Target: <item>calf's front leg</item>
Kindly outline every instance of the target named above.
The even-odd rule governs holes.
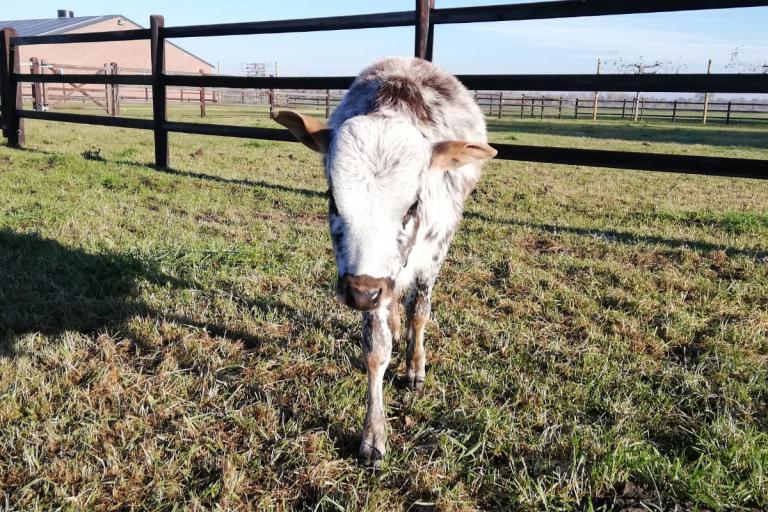
[[[385,372],[391,358],[392,342],[392,334],[389,324],[387,308],[381,308],[375,311],[363,313],[363,322],[362,350],[367,369],[368,383],[367,410],[359,454],[361,461],[368,465],[378,467],[386,452],[386,421],[383,398],[383,381]]]
[[[424,346],[424,334],[431,312],[431,286],[426,282],[417,279],[414,288],[408,298],[406,306],[408,333],[408,343],[406,357],[406,383],[410,389],[417,390],[423,387],[425,379],[426,353]]]

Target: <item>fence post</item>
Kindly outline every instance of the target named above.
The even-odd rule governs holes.
[[[626,105],[626,98],[623,98],[622,103],[622,110],[621,119],[623,120],[625,119]]]
[[[270,89],[269,92],[269,108],[270,118],[274,118],[275,106],[275,89]]]
[[[634,122],[637,122],[639,119],[639,113],[640,103],[639,92],[638,94],[634,100],[633,108],[634,112]]]
[[[0,114],[2,117],[0,120],[0,126],[2,129],[2,136],[7,138],[7,119],[10,108],[9,106],[7,93],[8,87],[8,61],[7,48],[6,44],[7,40],[5,29],[0,30]]]
[[[150,18],[152,75],[154,135],[155,149],[155,165],[159,168],[166,168],[169,164],[168,132],[165,126],[167,119],[166,88],[165,83],[165,53],[164,20],[163,16],[153,14]]]
[[[640,120],[643,120],[644,116],[645,103],[645,99],[641,97],[640,102]]]
[[[543,120],[544,116],[545,106],[545,99],[542,95],[541,101],[541,105],[540,120]]]
[[[672,118],[672,122],[675,123],[676,121],[677,114],[678,102],[676,99],[673,103],[673,109]]]
[[[561,119],[562,117],[562,105],[563,99],[561,95],[558,99],[558,119]]]
[[[502,119],[503,107],[503,100],[504,102],[503,95],[503,91],[499,91],[499,102],[498,119],[500,120]]]
[[[112,101],[111,88],[111,84],[105,82],[104,87],[105,100],[104,107],[107,115],[111,115],[112,109],[111,103]],[[103,72],[105,76],[111,75],[111,65],[106,63],[103,66]],[[83,103],[85,100],[83,97]],[[101,70],[98,72],[101,73]]]
[[[726,117],[726,125],[729,125],[731,121],[731,117],[732,101],[729,101],[728,103]]]
[[[709,102],[710,96],[708,92],[705,92],[704,96],[703,115],[702,124],[707,125],[709,106]],[[711,76],[712,61],[713,60],[709,59],[708,64],[707,74]]]
[[[599,92],[595,91],[594,95],[593,112],[593,121],[596,121],[598,116],[598,108]],[[598,59],[597,66],[597,75],[601,75],[601,66],[602,64],[601,59]]]
[[[206,104],[206,90],[203,86],[200,89],[200,112],[201,118],[207,117]],[[206,74],[204,69],[200,69],[200,75],[203,76]]]
[[[577,119],[578,119],[579,113],[579,98],[576,98],[575,103],[575,113],[574,118]]]
[[[36,82],[32,84],[33,109],[37,111],[42,111],[43,109],[42,90],[40,82]],[[30,58],[31,64],[31,74],[41,74],[40,60],[36,57]]]
[[[433,57],[434,26],[430,20],[431,11],[435,6],[435,0],[416,0],[416,17],[415,22],[416,26],[415,37],[415,48],[414,55],[418,58],[431,61]]]
[[[18,48],[11,46],[11,38],[18,36],[14,28],[6,28],[1,31],[0,43],[2,51],[0,57],[0,77],[2,77],[2,108],[6,128],[5,133],[9,147],[20,147],[24,145],[24,130],[23,121],[19,117],[17,111],[23,107],[22,100],[17,81],[13,75],[20,72],[19,54]]]
[[[111,101],[112,110],[110,114],[113,117],[119,117],[121,113],[120,96],[120,90],[119,85],[115,83],[116,84],[111,84],[112,102]],[[119,75],[119,65],[114,62],[111,65],[112,75],[115,76]]]
[[[327,120],[330,116],[330,90],[326,88],[325,103],[325,116]]]
[[[41,88],[43,108],[44,110],[48,110],[47,92],[46,87],[46,83],[42,83]],[[45,68],[46,70],[45,64],[46,64],[44,59],[40,60],[41,73],[45,73]]]
[[[520,117],[521,121],[524,117],[525,101],[525,95],[522,95],[520,105]]]

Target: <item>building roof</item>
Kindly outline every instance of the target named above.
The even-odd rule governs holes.
[[[47,19],[25,20],[0,21],[0,29],[7,28],[14,28],[17,32],[19,37],[23,37],[47,35],[66,33],[72,30],[81,28],[99,22],[115,18],[122,18],[140,27],[142,26],[123,16],[114,14],[116,15],[90,16],[51,18]],[[215,67],[214,65],[179,46],[169,41],[167,42],[211,67]]]
[[[10,27],[15,28],[20,37],[36,36],[63,33],[95,23],[117,17],[119,15],[109,15],[107,16],[90,16],[28,20],[0,21],[0,29]]]

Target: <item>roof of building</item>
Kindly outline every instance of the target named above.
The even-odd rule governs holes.
[[[14,28],[22,38],[23,37],[56,34],[66,32],[102,21],[117,17],[119,15],[110,15],[106,16],[88,16],[25,20],[0,21],[0,29],[10,27]]]
[[[72,30],[78,29],[92,24],[115,18],[122,18],[138,26],[140,25],[121,15],[114,15],[92,16],[68,17],[52,18],[48,19],[24,20],[0,21],[0,29],[11,27],[15,29],[20,37],[26,37],[57,34],[66,33]],[[214,65],[169,41],[169,43],[195,58],[208,65],[214,68]]]

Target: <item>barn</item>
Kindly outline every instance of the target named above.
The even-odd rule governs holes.
[[[145,40],[59,44],[24,45],[19,48],[20,72],[25,73],[50,73],[62,75],[93,74],[151,74],[151,62],[150,41]],[[35,110],[43,110],[72,107],[73,102],[105,111],[114,117],[122,112],[121,104],[128,102],[145,102],[151,99],[151,88],[124,86],[99,86],[76,84],[63,84],[55,86],[44,84],[22,84],[22,97],[33,104]],[[72,11],[59,10],[56,18],[28,20],[0,21],[0,28],[14,28],[20,36],[37,36],[142,29],[141,25],[121,15],[83,16],[76,17]],[[212,74],[216,70],[212,64],[173,43],[166,42],[166,72],[177,74]],[[188,101],[199,93],[194,92],[185,94],[181,89],[169,88],[168,99],[175,101]]]
[[[29,63],[33,57],[39,59],[46,63],[63,67],[65,72],[77,73],[78,68],[102,68],[106,64],[116,63],[121,69],[142,70],[150,70],[150,45],[148,40],[111,42],[61,44],[57,45],[34,45],[21,47],[20,62]],[[21,36],[30,36],[130,30],[144,27],[121,15],[85,16],[74,16],[72,11],[59,10],[56,18],[31,20],[0,21],[0,29],[10,27],[14,28]],[[214,66],[201,58],[168,41],[166,49],[166,68],[168,72],[187,73],[214,73]]]

